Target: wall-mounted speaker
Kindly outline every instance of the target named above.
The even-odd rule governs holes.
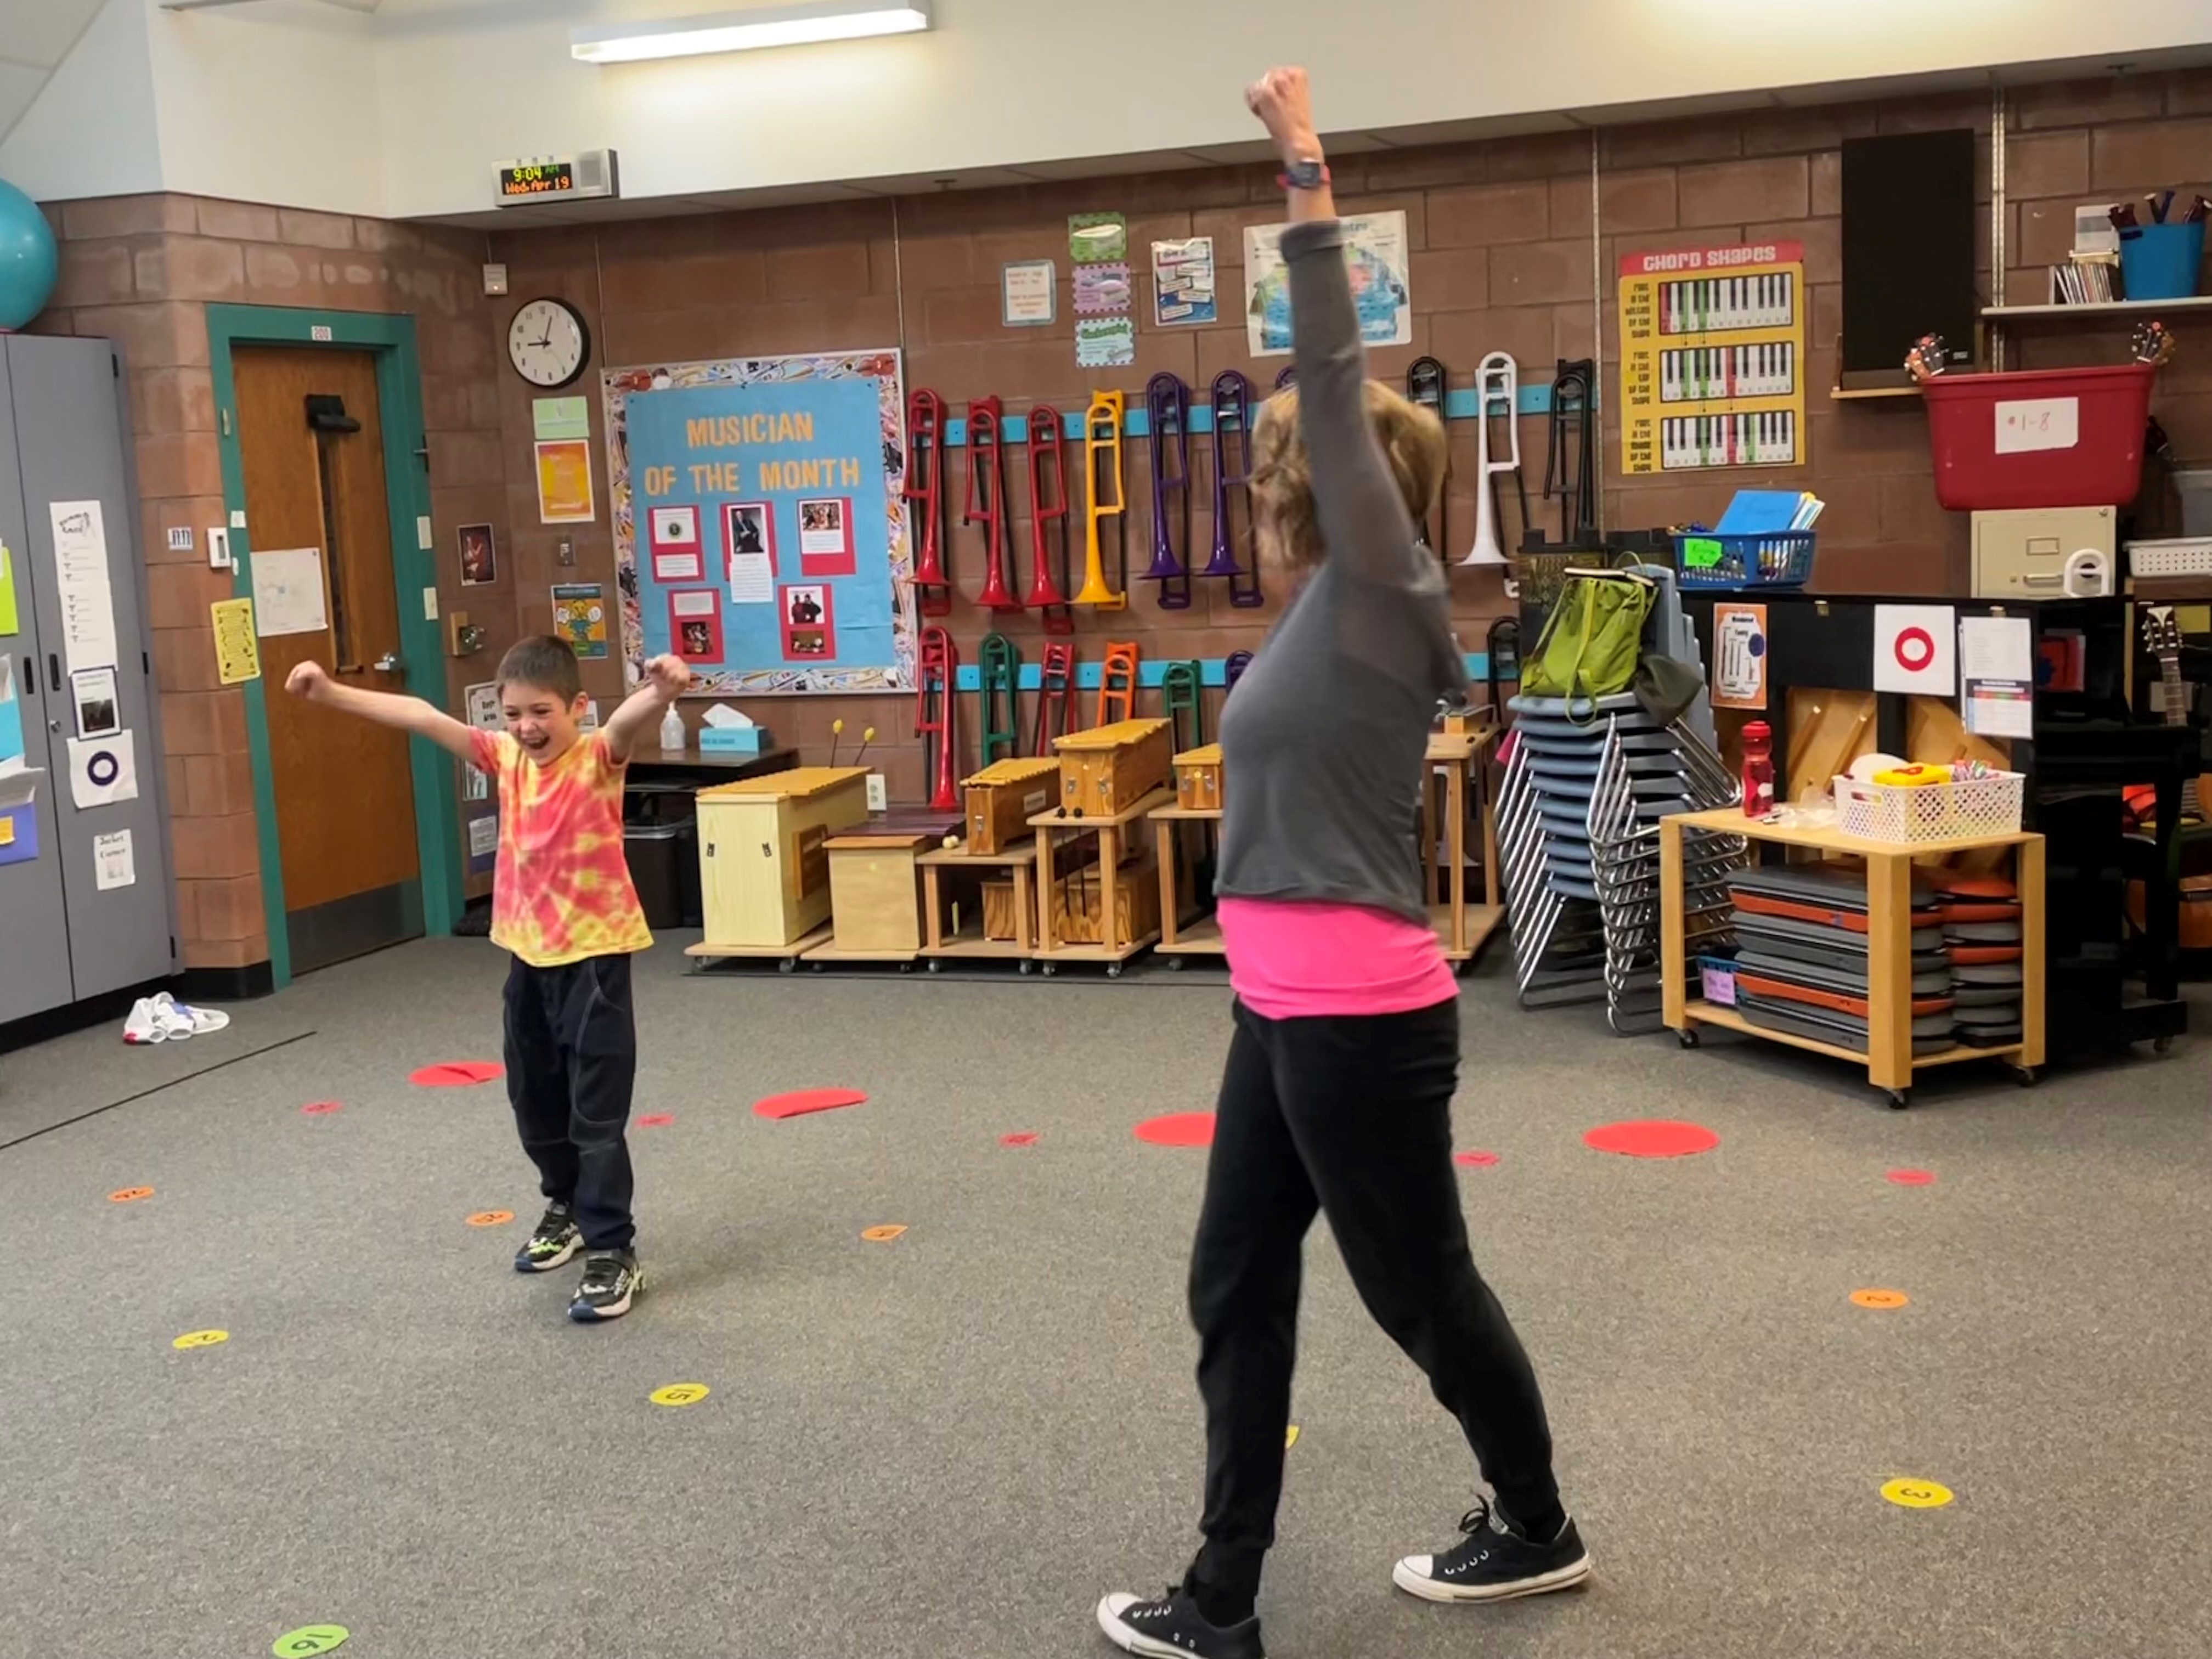
[[[1975,285],[1975,132],[1969,128],[1846,140],[1841,152],[1843,320],[1841,385],[1847,391],[1911,383],[1902,365],[1908,350],[1923,335],[1941,335],[1952,367],[1973,363],[1980,305]]]

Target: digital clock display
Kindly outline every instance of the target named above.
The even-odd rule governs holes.
[[[522,163],[501,167],[499,174],[500,194],[502,199],[514,199],[572,192],[575,187],[573,163],[563,160]]]

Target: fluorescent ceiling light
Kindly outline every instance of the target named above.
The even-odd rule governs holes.
[[[769,48],[923,31],[931,27],[930,0],[820,0],[816,3],[775,6],[717,15],[571,30],[571,56],[585,62],[609,64]]]

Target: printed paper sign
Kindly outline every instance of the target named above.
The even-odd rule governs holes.
[[[1957,622],[1954,608],[1946,605],[1876,605],[1874,639],[1873,685],[1875,690],[1951,697],[1956,688]]]
[[[1002,325],[1010,327],[1048,325],[1056,319],[1056,265],[1050,260],[1010,262],[1002,266]]]
[[[800,573],[811,579],[854,575],[857,566],[852,522],[853,503],[849,498],[801,499],[798,504],[799,524]]]
[[[1160,326],[1209,325],[1218,320],[1214,241],[1210,235],[1152,243],[1152,264],[1155,298],[1155,322]]]
[[[12,552],[3,542],[0,542],[0,635],[14,635],[20,629]]]
[[[1076,214],[1068,218],[1070,256],[1079,264],[1105,263],[1125,259],[1128,249],[1125,216],[1117,212]]]
[[[471,819],[468,829],[471,860],[489,860],[495,855],[498,839],[498,819],[495,815]]]
[[[253,602],[250,598],[241,597],[210,604],[212,630],[217,660],[219,684],[228,685],[242,684],[261,676]]]
[[[1340,221],[1362,339],[1370,346],[1410,343],[1412,337],[1409,251],[1406,213],[1401,212],[1347,216]],[[1286,355],[1291,350],[1291,323],[1288,273],[1280,252],[1280,239],[1287,225],[1249,226],[1244,232],[1244,276],[1249,350],[1253,356]]]
[[[1135,328],[1131,318],[1121,317],[1081,319],[1076,324],[1077,361],[1079,367],[1091,368],[1126,367],[1135,362]]]
[[[589,404],[586,397],[533,398],[532,401],[533,434],[538,441],[587,440],[589,436]]]
[[[68,745],[73,802],[80,811],[137,799],[138,793],[132,732],[127,731],[98,739],[70,738]]]
[[[1074,270],[1073,310],[1079,315],[1127,312],[1131,303],[1131,278],[1128,266],[1122,262],[1079,264]]]
[[[649,541],[654,578],[662,582],[698,581],[703,574],[699,511],[696,506],[667,506],[651,508],[648,520]]]
[[[1995,450],[1999,454],[2070,449],[2079,445],[2079,400],[2075,397],[2048,399],[2001,401],[1995,405]]]
[[[1768,706],[1767,671],[1767,618],[1765,605],[1716,604],[1714,629],[1715,665],[1711,698],[1714,707],[1764,711]]]
[[[115,665],[118,659],[107,549],[100,501],[52,502],[50,511],[67,666],[72,671]]]
[[[779,588],[778,601],[782,619],[785,656],[787,660],[802,661],[836,656],[834,589],[826,585],[791,585]]]
[[[689,662],[721,663],[726,656],[719,593],[713,588],[674,591],[669,595],[670,631],[676,654]]]
[[[767,502],[730,502],[723,509],[724,531],[728,570],[728,585],[732,605],[769,605],[775,601],[775,544],[773,507]]]
[[[132,886],[136,880],[131,831],[125,830],[94,836],[93,845],[96,890],[104,890]]]
[[[302,549],[257,550],[250,556],[255,623],[262,637],[325,632],[328,626],[321,550],[310,547]]]
[[[595,508],[588,442],[580,439],[537,442],[534,447],[537,483],[541,523],[593,522]]]
[[[76,735],[83,738],[113,735],[120,729],[117,674],[113,667],[78,672],[70,676]]]
[[[2033,738],[2034,646],[2031,624],[2027,617],[1969,617],[1960,619],[1960,667],[1962,713],[1967,732],[1984,737]]]

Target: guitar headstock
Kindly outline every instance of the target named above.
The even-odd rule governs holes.
[[[2176,608],[2169,605],[2141,606],[2140,627],[2145,650],[2162,659],[2177,658],[2182,648],[2182,638],[2177,618]]]

